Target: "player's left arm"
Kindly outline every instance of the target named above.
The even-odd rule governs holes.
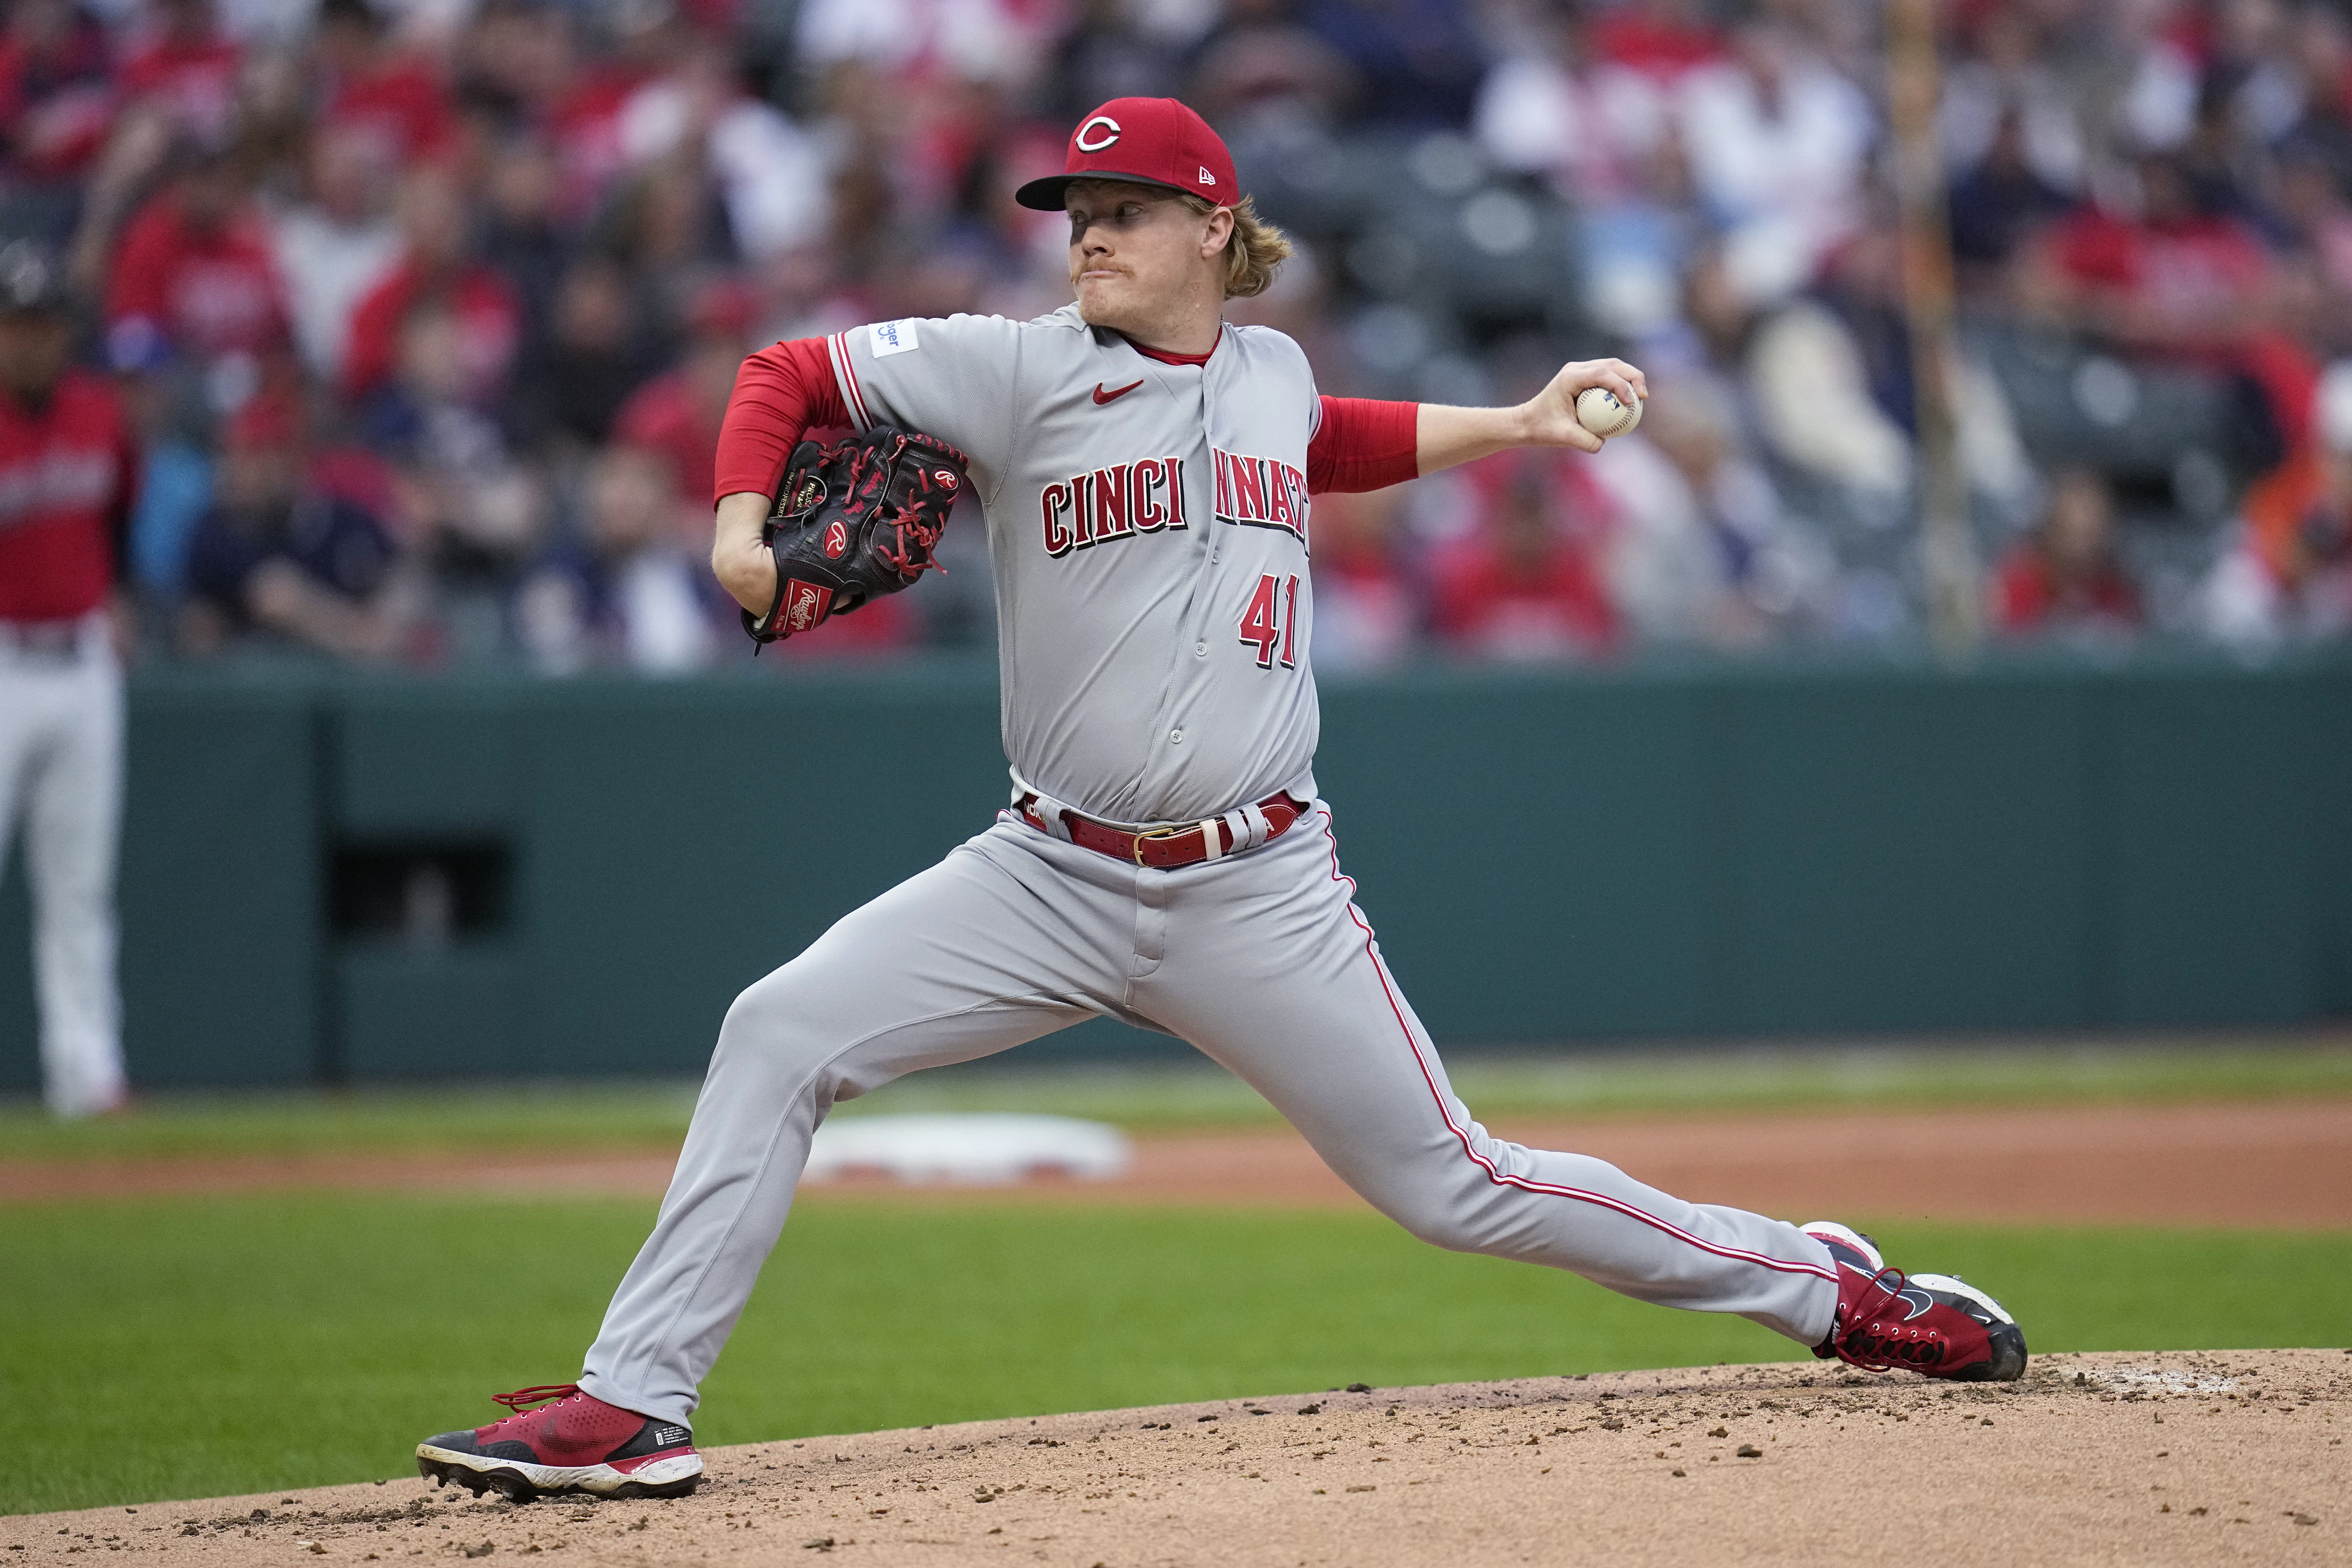
[[[1425,475],[1518,447],[1568,447],[1589,453],[1598,451],[1602,442],[1580,424],[1575,407],[1578,396],[1588,388],[1603,387],[1629,406],[1648,395],[1643,372],[1622,360],[1611,358],[1567,363],[1536,396],[1514,408],[1471,408],[1420,404],[1415,431],[1418,473]]]

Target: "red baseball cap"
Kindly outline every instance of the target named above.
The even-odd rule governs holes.
[[[1021,205],[1042,211],[1061,211],[1067,185],[1080,179],[1118,180],[1160,186],[1199,196],[1223,207],[1233,205],[1241,199],[1233,160],[1223,142],[1196,111],[1174,99],[1123,98],[1104,102],[1076,128],[1068,143],[1065,173],[1026,182],[1014,194]]]

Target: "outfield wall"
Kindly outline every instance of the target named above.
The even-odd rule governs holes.
[[[1962,673],[1885,662],[1531,672],[1432,668],[1370,683],[1326,682],[1320,774],[1344,854],[1392,965],[1441,1042],[1523,1043],[1627,1037],[2223,1026],[2309,1021],[2352,1012],[2352,660],[2314,658],[2263,668],[2147,657],[2130,663],[2001,659]],[[136,1077],[152,1085],[697,1070],[730,998],[845,910],[985,826],[1004,797],[992,668],[961,663],[667,683],[158,671],[133,681],[122,894],[127,1036]],[[352,923],[353,870],[422,857],[468,868],[455,935],[420,942]],[[36,1081],[21,854],[0,891],[0,1088]],[[1106,1024],[1059,1040],[1066,1053],[1134,1051],[1147,1037]]]

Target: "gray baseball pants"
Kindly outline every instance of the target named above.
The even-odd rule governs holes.
[[[1744,1315],[1811,1347],[1829,1333],[1837,1295],[1828,1251],[1788,1223],[1668,1196],[1591,1157],[1527,1149],[1489,1136],[1452,1092],[1429,1037],[1390,976],[1339,864],[1328,808],[1320,804],[1280,839],[1247,854],[1168,871],[1137,868],[1058,840],[1009,817],[840,921],[798,957],[746,989],[729,1010],[658,1223],[617,1290],[579,1381],[598,1399],[685,1424],[783,1225],[816,1128],[833,1106],[914,1070],[990,1056],[1099,1013],[1182,1037],[1265,1095],[1353,1190],[1416,1236],[1442,1247],[1549,1264],[1647,1302]]]
[[[125,1082],[117,973],[115,872],[121,804],[124,720],[122,676],[102,613],[85,618],[75,654],[57,657],[23,653],[0,641],[0,871],[21,818],[33,910],[34,960],[46,1103],[59,1117],[80,1117],[106,1110],[122,1099]]]

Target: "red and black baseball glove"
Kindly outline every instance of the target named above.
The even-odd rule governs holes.
[[[930,566],[952,506],[968,483],[968,459],[958,449],[927,436],[880,426],[829,446],[803,440],[794,450],[762,535],[777,567],[777,593],[765,616],[742,612],[744,629],[761,645],[811,630],[831,616],[850,613],[878,595],[897,592],[913,584]]]

